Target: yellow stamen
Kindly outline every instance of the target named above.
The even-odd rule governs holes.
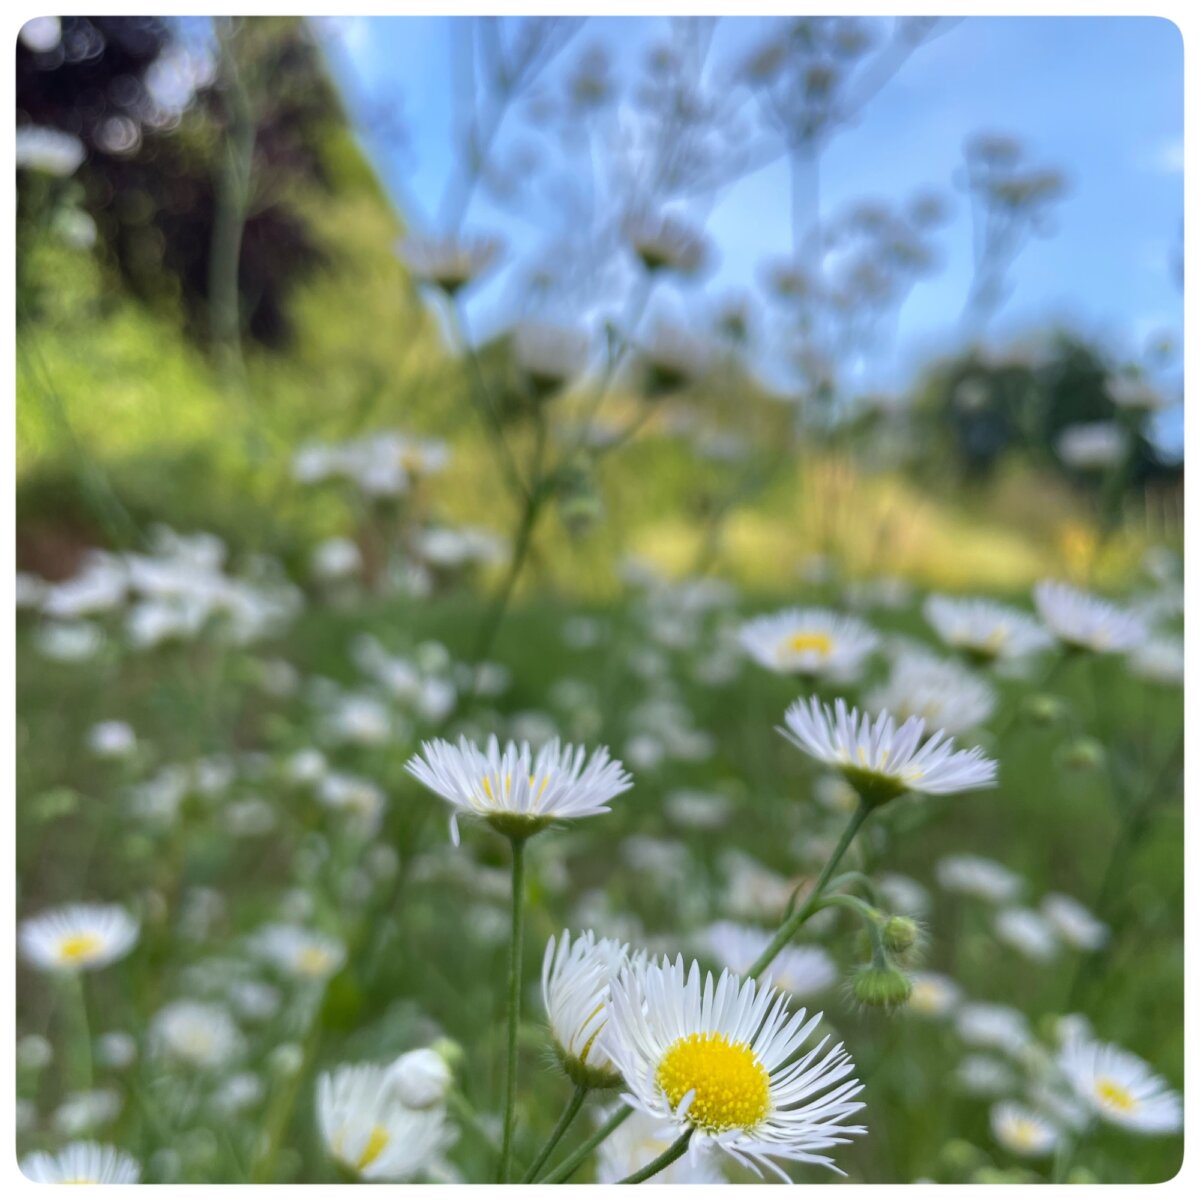
[[[1101,1102],[1107,1106],[1126,1113],[1134,1111],[1137,1107],[1137,1101],[1130,1091],[1125,1087],[1110,1079],[1098,1079],[1095,1085],[1095,1091]]]
[[[324,950],[315,946],[308,946],[299,951],[296,961],[297,968],[303,975],[318,976],[323,974],[327,971],[330,964],[330,955]]]
[[[674,1110],[691,1091],[695,1094],[687,1111],[687,1121],[706,1132],[717,1133],[736,1128],[753,1129],[766,1117],[769,1107],[769,1075],[747,1043],[730,1041],[721,1033],[693,1033],[674,1042],[667,1050],[658,1066],[656,1080]]]
[[[381,1126],[377,1125],[372,1128],[366,1144],[355,1164],[357,1170],[362,1171],[375,1161],[388,1145],[391,1139],[388,1131]]]
[[[785,644],[786,649],[794,654],[801,654],[809,652],[815,653],[822,658],[826,658],[831,654],[833,647],[833,640],[829,635],[820,633],[797,633],[788,638]]]
[[[81,933],[65,938],[59,945],[59,955],[62,960],[68,962],[76,962],[93,957],[103,947],[103,939],[95,933]]]

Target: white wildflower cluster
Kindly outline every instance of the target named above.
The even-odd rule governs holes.
[[[369,498],[393,498],[406,494],[414,479],[442,472],[450,461],[450,451],[445,443],[436,439],[418,437],[392,430],[385,430],[375,434],[338,443],[309,442],[298,450],[292,461],[293,476],[300,484],[315,485],[337,479],[348,483]]]

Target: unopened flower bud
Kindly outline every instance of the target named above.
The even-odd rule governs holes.
[[[1093,771],[1101,768],[1105,760],[1105,750],[1102,744],[1092,737],[1080,737],[1069,743],[1060,750],[1060,764],[1069,770],[1082,771]]]
[[[920,930],[916,922],[908,917],[895,915],[888,918],[884,923],[881,930],[881,938],[886,949],[895,954],[904,955],[912,951],[918,944],[920,937]]]
[[[1061,698],[1050,694],[1043,693],[1027,697],[1023,704],[1024,715],[1033,724],[1045,727],[1052,726],[1060,722],[1065,713],[1065,705]]]
[[[389,1070],[389,1079],[396,1094],[407,1107],[415,1109],[431,1108],[443,1102],[452,1082],[452,1073],[445,1059],[433,1047],[414,1050],[400,1056]]]
[[[890,1009],[896,1008],[906,1003],[912,991],[912,982],[905,973],[891,964],[876,962],[861,968],[854,977],[853,988],[855,997],[863,1006]]]

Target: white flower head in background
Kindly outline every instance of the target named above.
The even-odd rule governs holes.
[[[613,980],[628,961],[628,946],[614,939],[598,938],[589,929],[573,939],[565,929],[559,939],[551,937],[544,953],[542,973],[542,993],[556,1055],[569,1078],[578,1086],[594,1089],[612,1088],[620,1083],[620,1074],[613,1062],[609,1045],[610,991]]]
[[[935,872],[938,883],[945,890],[973,896],[994,903],[1004,903],[1014,900],[1024,887],[1022,877],[996,861],[977,855],[952,855],[941,859],[936,865]]]
[[[447,1095],[453,1083],[453,1074],[446,1058],[433,1047],[422,1047],[402,1054],[389,1068],[389,1080],[396,1094],[403,1104],[412,1109],[428,1109],[445,1103]]]
[[[93,725],[88,732],[87,743],[90,750],[98,757],[116,759],[125,758],[133,754],[137,747],[136,733],[128,723],[117,720],[108,720]]]
[[[1099,653],[1131,651],[1147,639],[1147,631],[1142,621],[1134,614],[1088,593],[1059,582],[1043,580],[1034,589],[1035,604],[1044,622],[1061,643],[1069,649],[1090,651]]]
[[[1133,648],[1128,657],[1128,665],[1131,672],[1138,677],[1147,681],[1166,686],[1182,686],[1186,669],[1183,638],[1164,636],[1154,636]]]
[[[935,1018],[946,1016],[954,1011],[961,999],[961,989],[951,978],[932,972],[913,972],[911,976],[912,988],[906,1006],[906,1010],[922,1017]]]
[[[1050,648],[1054,641],[1042,625],[1029,614],[985,598],[955,598],[934,593],[925,599],[923,614],[944,644],[961,652],[977,662],[988,663],[998,660],[1019,660]]]
[[[402,1103],[390,1065],[366,1064],[340,1067],[319,1077],[316,1092],[317,1123],[326,1148],[333,1158],[365,1181],[399,1181],[411,1179],[432,1167],[453,1140],[453,1132],[446,1122],[444,1109],[440,1105],[416,1110]]]
[[[228,1011],[219,1004],[189,1000],[170,1002],[153,1017],[150,1028],[152,1042],[159,1052],[186,1065],[203,1069],[217,1069],[226,1065],[241,1053],[243,1041],[240,1031]]]
[[[74,972],[98,969],[124,958],[138,942],[139,924],[123,907],[116,905],[71,904],[27,919],[19,926],[19,942],[23,957],[42,970]]]
[[[1073,948],[1087,952],[1098,950],[1107,942],[1110,932],[1108,926],[1093,914],[1079,900],[1057,893],[1052,893],[1044,896],[1040,908],[1043,916],[1061,940]]]
[[[771,964],[770,971],[773,984],[796,997],[805,997],[824,992],[838,980],[838,971],[833,959],[823,947],[789,945],[780,951]],[[721,967],[738,975],[745,975],[772,941],[772,935],[764,930],[728,921],[718,921],[707,928],[702,936],[705,946]]]
[[[534,754],[528,742],[508,742],[502,751],[494,734],[483,751],[462,736],[456,746],[442,739],[422,743],[422,754],[413,757],[405,766],[412,775],[452,806],[451,836],[458,845],[458,816],[460,812],[484,818],[499,832],[509,837],[525,838],[555,822],[609,812],[608,801],[632,787],[632,780],[619,761],[610,758],[607,747],[600,747],[589,756],[585,748],[560,744],[556,738]]]
[[[975,1002],[961,1006],[956,1015],[956,1028],[962,1041],[971,1046],[999,1050],[1014,1056],[1019,1054],[1034,1040],[1024,1013],[1007,1005]]]
[[[1058,1144],[1059,1136],[1056,1127],[1040,1113],[1024,1105],[1009,1100],[994,1104],[990,1112],[990,1123],[993,1136],[1000,1145],[1012,1153],[1021,1157],[1032,1158],[1042,1157],[1052,1152]]]
[[[1129,446],[1129,439],[1126,431],[1114,422],[1100,421],[1073,424],[1064,428],[1055,441],[1055,449],[1061,461],[1067,466],[1077,470],[1102,470],[1119,465],[1125,459]]]
[[[994,925],[996,936],[1024,956],[1036,962],[1049,962],[1056,956],[1060,947],[1054,930],[1046,918],[1033,909],[1015,907],[1003,909],[995,915]]]
[[[796,609],[751,619],[741,626],[738,637],[746,651],[761,665],[775,672],[848,682],[859,676],[864,661],[879,645],[879,635],[864,623],[855,618],[820,609]]]
[[[72,1142],[57,1153],[33,1152],[20,1161],[20,1172],[32,1182],[50,1184],[137,1184],[140,1177],[140,1167],[136,1160],[118,1148],[89,1141]]]
[[[692,1130],[689,1153],[701,1155],[715,1147],[757,1172],[764,1167],[788,1179],[774,1159],[818,1164],[839,1170],[825,1151],[866,1132],[864,1127],[843,1123],[864,1107],[856,1098],[862,1086],[853,1076],[854,1064],[841,1044],[827,1049],[827,1037],[799,1057],[795,1056],[820,1023],[821,1015],[790,1014],[783,993],[724,972],[715,981],[693,962],[688,970],[681,955],[675,962],[632,962],[612,985],[613,1057],[626,1082],[628,1104],[682,1133]]]
[[[251,943],[253,951],[283,972],[299,980],[324,981],[337,972],[345,962],[346,950],[342,942],[325,934],[298,926],[283,924],[274,924],[263,927],[253,937]]]
[[[469,239],[451,237],[437,238],[412,235],[399,242],[398,251],[414,278],[421,282],[440,288],[449,296],[453,296],[486,272],[495,264],[501,252],[501,243],[497,238],[483,237]]]
[[[977,748],[960,751],[942,729],[925,738],[926,725],[922,719],[913,716],[899,726],[887,711],[873,718],[837,699],[833,710],[814,697],[794,702],[785,712],[785,727],[777,730],[801,751],[839,771],[868,807],[875,807],[908,792],[923,794],[949,794],[995,786],[997,765]]]
[[[1183,1123],[1182,1102],[1180,1096],[1140,1058],[1118,1046],[1094,1040],[1085,1034],[1078,1034],[1068,1037],[1058,1057],[1058,1065],[1079,1099],[1091,1113],[1105,1121],[1142,1135],[1163,1135],[1179,1132]]]
[[[897,655],[888,681],[867,694],[864,699],[865,707],[875,712],[888,711],[901,720],[915,716],[953,736],[983,725],[991,716],[996,707],[996,693],[989,683],[956,661],[939,658],[925,652],[906,650]]]

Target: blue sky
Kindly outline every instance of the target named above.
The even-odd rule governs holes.
[[[1064,169],[1071,189],[1057,211],[1055,236],[1033,241],[1015,266],[1012,293],[991,327],[992,339],[999,342],[1056,321],[1101,338],[1132,359],[1139,356],[1150,334],[1182,334],[1182,297],[1171,267],[1183,218],[1183,47],[1177,28],[1159,18],[968,18],[916,52],[867,108],[860,122],[837,137],[821,163],[823,213],[855,198],[903,198],[926,184],[948,188],[967,137],[982,130],[1016,134],[1029,147],[1031,159]],[[324,27],[330,59],[353,114],[361,118],[379,103],[401,104],[407,145],[403,152],[362,123],[363,140],[398,203],[418,225],[436,226],[436,208],[454,157],[452,18],[349,18]],[[950,344],[971,277],[971,239],[968,209],[959,193],[952,222],[943,235],[943,269],[916,287],[902,310],[895,337],[879,351],[866,383],[901,388],[921,361]],[[719,266],[703,285],[709,295],[756,286],[760,263],[790,245],[786,166],[779,162],[734,186],[712,207],[706,229],[718,247]],[[633,63],[666,26],[662,19],[600,18],[579,34],[579,48],[597,40],[620,52],[616,65]],[[531,234],[482,197],[474,202],[466,224],[502,232],[519,246]],[[764,31],[759,18],[722,22],[717,34],[730,45],[745,45]],[[1179,443],[1182,424],[1178,410],[1163,422],[1164,441]],[[479,323],[487,324],[489,296],[481,293]]]

